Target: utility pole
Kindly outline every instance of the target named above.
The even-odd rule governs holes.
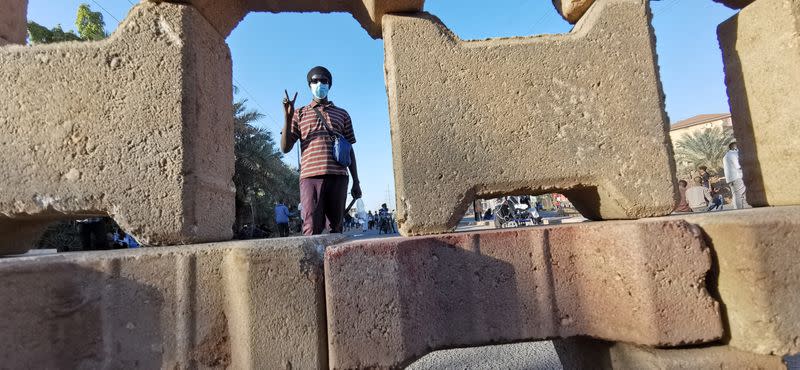
[[[391,194],[390,186],[388,183],[385,195],[385,202],[390,209],[395,209],[394,205],[392,201],[393,200]]]

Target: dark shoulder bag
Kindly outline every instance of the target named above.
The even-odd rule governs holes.
[[[343,135],[333,131],[328,122],[316,106],[314,110],[316,114],[321,121],[328,132],[333,142],[332,149],[332,153],[335,160],[343,167],[349,167],[351,162],[350,153],[352,145]]]

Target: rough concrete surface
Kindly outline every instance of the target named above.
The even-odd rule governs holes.
[[[0,47],[6,43],[21,44],[25,44],[27,36],[27,10],[28,0],[3,0],[0,4]]]
[[[594,0],[552,0],[553,4],[565,20],[574,25],[586,12],[594,2]]]
[[[722,50],[725,67],[725,78],[734,127],[734,134],[739,142],[741,163],[747,188],[747,201],[753,206],[776,205],[800,205],[800,190],[795,181],[800,175],[800,139],[797,134],[800,117],[800,101],[797,97],[797,87],[800,82],[800,0],[760,0],[747,7],[718,27],[718,36]]]
[[[721,337],[723,331],[717,302],[705,290],[705,279],[711,263],[709,250],[703,246],[699,229],[683,222],[620,221],[511,230],[461,233],[432,237],[396,238],[351,242],[326,250],[325,269],[330,364],[332,368],[396,367],[437,349],[581,335],[650,345],[669,346],[712,341]]]
[[[565,370],[602,369],[704,369],[712,370],[719,369],[787,369],[781,357],[756,354],[738,350],[728,346],[710,346],[699,348],[665,349],[650,348],[622,343],[611,343],[593,339],[576,337],[567,339],[554,341],[555,349]]]
[[[0,94],[5,102],[0,107],[0,155],[8,160],[2,161],[2,173],[14,175],[0,177],[0,230],[0,254],[23,251],[35,243],[34,228],[43,229],[47,221],[96,215],[110,215],[127,231],[145,244],[156,245],[226,240],[231,238],[234,217],[231,61],[227,44],[195,10],[189,6],[144,4],[137,6],[109,39],[97,42],[71,42],[30,47],[7,46],[0,49]]]
[[[474,199],[514,194],[564,193],[586,218],[598,219],[637,218],[668,214],[675,202],[674,166],[657,69],[647,2],[638,0],[607,0],[594,5],[569,34],[462,42],[437,19],[427,14],[384,16],[385,58],[397,200],[397,219],[404,235],[440,233],[453,229]]]
[[[198,8],[213,25],[223,37],[227,37],[240,21],[251,11],[276,13],[283,12],[319,12],[323,13],[340,12],[349,12],[372,37],[377,39],[381,37],[381,22],[383,14],[392,13],[404,13],[421,11],[425,0],[339,0],[335,1],[317,0],[190,0],[166,0],[167,2],[184,3],[189,3]],[[162,0],[148,0],[152,1],[164,1]]]
[[[0,362],[3,368],[35,369],[58,368],[162,368],[303,369],[326,369],[324,300],[322,248],[337,241],[338,237],[316,237],[243,241],[213,244],[103,252],[93,252],[0,259],[0,296],[4,297],[0,310]]]
[[[716,2],[723,4],[728,7],[734,9],[741,9],[754,2],[756,0],[713,0]]]
[[[443,350],[433,352],[423,357],[406,367],[407,370],[491,369],[518,370],[558,370],[562,369],[560,361],[551,341],[542,341],[538,342],[528,342],[500,345]]]
[[[800,353],[800,294],[800,207],[789,207],[761,208],[736,211],[718,212],[678,217],[702,228],[709,244],[713,249],[717,272],[714,277],[722,303],[723,317],[727,317],[728,334],[722,342],[747,351],[763,354],[783,355]]]

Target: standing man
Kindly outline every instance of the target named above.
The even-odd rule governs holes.
[[[274,210],[275,214],[275,220],[280,237],[285,237],[289,236],[289,219],[290,213],[284,201],[277,202]]]
[[[353,179],[351,194],[355,200],[362,197],[354,151],[350,150],[350,165],[346,168],[338,163],[332,152],[333,146],[332,133],[340,134],[353,145],[356,141],[350,116],[345,110],[334,105],[328,98],[328,92],[332,84],[332,74],[324,67],[318,66],[311,69],[307,75],[307,82],[314,99],[307,105],[297,110],[293,107],[297,94],[291,101],[287,93],[283,102],[285,115],[283,131],[281,137],[281,150],[287,154],[293,147],[296,141],[300,141],[301,155],[300,192],[304,235],[322,234],[328,220],[331,233],[341,233],[348,183],[348,170]]]
[[[725,155],[723,161],[723,167],[726,181],[730,187],[735,209],[741,209],[749,206],[746,201],[745,193],[746,189],[743,180],[743,175],[739,160],[738,146],[735,140],[729,144],[729,150]]]

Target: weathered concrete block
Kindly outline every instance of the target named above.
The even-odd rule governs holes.
[[[735,9],[741,9],[754,2],[756,0],[714,0],[714,1],[722,4],[730,8]]]
[[[20,44],[25,44],[27,36],[27,10],[28,0],[4,0],[0,6],[0,47],[7,43]]]
[[[601,369],[699,369],[787,369],[781,357],[756,354],[738,350],[728,346],[711,346],[700,348],[666,349],[659,349],[644,347],[622,343],[613,343],[587,338],[572,338],[553,341],[564,370]]]
[[[553,4],[565,20],[574,25],[586,12],[594,2],[594,0],[552,0]]]
[[[41,227],[49,220],[108,214],[142,242],[152,245],[224,240],[231,239],[234,218],[233,163],[233,121],[230,53],[224,41],[196,10],[188,6],[146,4],[137,6],[107,41],[63,43],[30,47],[8,46],[0,49],[0,94],[5,102],[0,107],[0,155],[5,159],[0,166],[5,174],[0,180],[0,223],[4,231],[0,236],[0,254],[28,249],[33,242],[14,230]]]
[[[95,252],[6,259],[0,260],[0,296],[4,297],[0,310],[0,363],[7,368],[194,368],[225,367],[236,369],[274,369],[278,368],[323,369],[327,367],[322,259],[323,247],[337,241],[338,237],[290,238],[106,252]]]
[[[279,13],[280,12],[319,12],[323,13],[340,12],[349,12],[372,37],[377,39],[381,37],[381,20],[383,15],[389,13],[404,13],[421,11],[425,0],[343,0],[335,1],[313,0],[191,0],[165,0],[169,2],[182,3],[189,3],[198,8],[214,26],[225,38],[250,11]]]
[[[714,279],[723,304],[723,317],[727,318],[729,335],[724,338],[724,342],[734,347],[761,354],[786,355],[800,353],[800,294],[800,266],[797,262],[800,258],[800,207],[778,207],[743,210],[731,212],[684,216],[679,217],[702,228],[712,249],[718,270]]]
[[[794,180],[800,176],[800,140],[797,135],[798,123],[800,119],[800,95],[796,92],[800,80],[800,4],[799,0],[760,0],[747,7],[718,27],[718,35],[723,54],[729,102],[733,119],[736,123],[733,128],[740,147],[740,160],[747,189],[747,202],[754,206],[775,205],[800,205],[800,190]]]
[[[677,196],[673,182],[675,171],[655,59],[653,35],[648,19],[647,1],[611,0],[595,4],[570,34],[477,41],[460,41],[433,16],[422,14],[411,16],[387,15],[383,18],[386,67],[399,224],[404,235],[439,233],[453,229],[474,198],[511,194],[565,193],[583,215],[594,219],[639,218],[670,213]]]
[[[453,234],[434,237],[396,238],[354,242],[327,249],[325,257],[325,270],[330,366],[334,368],[354,368],[399,366],[436,349],[580,335],[652,345],[667,346],[714,341],[723,334],[718,304],[707,293],[704,284],[711,263],[708,249],[704,247],[698,229],[684,222],[635,222],[609,222],[516,230]]]

